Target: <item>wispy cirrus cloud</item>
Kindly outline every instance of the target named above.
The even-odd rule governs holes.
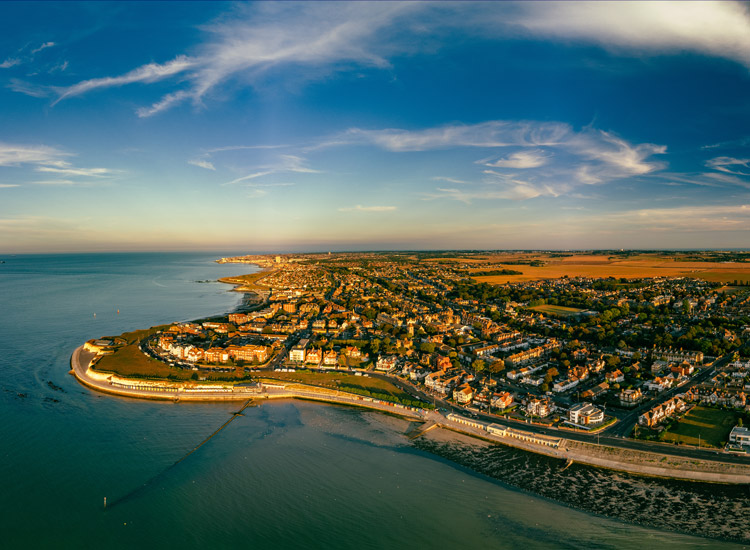
[[[30,50],[32,55],[37,53],[45,49],[52,47],[56,45],[56,43],[51,41],[49,41],[42,44],[38,47],[37,48]]]
[[[54,92],[50,87],[40,86],[15,78],[11,78],[8,85],[6,87],[16,92],[33,97],[42,98],[50,96]]]
[[[283,173],[296,173],[309,174],[320,173],[320,171],[309,167],[305,165],[306,159],[296,155],[284,154],[278,156],[278,162],[274,164],[259,166],[254,172],[225,183],[224,185],[232,185],[274,174]]]
[[[48,41],[35,48],[29,50],[30,45],[27,45],[17,51],[15,55],[7,58],[0,64],[0,68],[6,69],[24,64],[32,61],[35,55],[43,50],[50,48],[56,45],[56,42]]]
[[[157,102],[148,107],[141,107],[136,110],[136,113],[139,118],[147,118],[160,112],[168,109],[173,105],[178,103],[191,96],[187,91],[179,91],[177,92],[171,93],[164,96]]]
[[[516,25],[537,36],[555,39],[597,43],[610,50],[634,51],[638,53],[674,53],[689,51],[734,60],[750,68],[750,12],[745,2],[554,2],[550,3],[524,2],[507,8],[501,19],[486,18],[484,25]]]
[[[301,65],[327,71],[350,64],[362,66],[388,67],[388,61],[378,50],[388,48],[381,38],[382,29],[389,26],[400,14],[410,12],[421,8],[412,4],[386,3],[356,4],[330,3],[309,3],[291,4],[261,3],[257,5],[239,8],[240,16],[235,18],[226,17],[219,22],[203,27],[211,38],[193,55],[182,55],[166,63],[149,63],[122,75],[90,79],[60,90],[56,102],[98,89],[117,87],[134,83],[150,83],[178,76],[188,84],[181,89],[167,94],[149,107],[143,107],[137,110],[138,117],[152,116],[188,99],[197,104],[218,86],[228,80],[241,77],[245,82],[252,85],[278,66]]]
[[[321,142],[324,147],[358,146],[369,145],[400,154],[435,150],[478,149],[495,153],[472,163],[484,167],[480,173],[482,184],[494,187],[478,191],[443,189],[429,197],[451,197],[464,202],[484,198],[500,198],[520,200],[544,196],[555,196],[572,191],[576,186],[605,184],[614,180],[650,174],[667,168],[666,162],[655,160],[654,156],[666,154],[666,146],[648,143],[633,144],[613,133],[587,127],[577,131],[566,123],[527,121],[487,121],[473,125],[455,124],[416,130],[397,129],[367,129],[353,128]],[[452,182],[451,178],[438,176],[432,179]],[[517,169],[524,172],[523,178],[516,175]]]
[[[182,55],[164,64],[150,63],[137,68],[121,76],[96,78],[83,81],[67,88],[60,89],[58,98],[54,101],[53,106],[64,99],[83,94],[95,89],[117,87],[134,83],[153,83],[184,72],[196,65],[196,61]],[[168,101],[180,92],[176,94],[168,94],[163,101]]]
[[[745,158],[741,159],[725,156],[724,156],[711,159],[706,162],[706,166],[713,169],[730,174],[745,176],[750,176],[750,158]]]
[[[355,206],[338,208],[338,211],[343,212],[388,212],[397,210],[397,206],[369,206],[357,205]]]
[[[322,147],[358,144],[372,144],[392,152],[410,152],[463,147],[475,147],[490,148],[516,146],[556,146],[571,133],[570,125],[555,122],[545,123],[522,121],[488,121],[472,125],[454,124],[418,130],[410,130],[393,128],[376,130],[353,128],[327,142],[323,142]]]
[[[549,154],[540,149],[525,151],[518,151],[506,157],[491,161],[487,159],[478,162],[490,167],[501,168],[523,169],[536,168],[545,165],[549,159]]]
[[[54,166],[41,166],[35,169],[38,172],[50,173],[65,176],[79,176],[95,178],[109,177],[115,174],[115,171],[105,168],[83,168],[73,167],[70,163],[58,161]]]
[[[437,177],[430,178],[434,181],[444,181],[448,183],[459,184],[468,184],[469,182],[460,179],[449,177],[439,176],[435,176]]]
[[[192,159],[188,160],[188,164],[192,165],[209,170],[215,171],[216,169],[213,163],[209,161],[200,159]]]
[[[0,142],[0,167],[4,166],[41,165],[54,164],[72,155],[56,148],[42,145],[27,145],[4,143]]]
[[[453,4],[431,3],[317,3],[261,3],[240,7],[205,26],[206,40],[190,54],[181,55],[168,62],[144,64],[122,75],[89,79],[59,90],[56,102],[99,89],[178,78],[178,87],[151,105],[137,110],[138,117],[150,117],[188,100],[197,105],[209,94],[230,80],[254,87],[279,67],[306,67],[308,78],[336,71],[365,67],[388,68],[395,56],[405,53],[432,52],[439,37],[447,31],[470,34],[480,33],[493,40],[516,39],[521,34],[549,40],[597,44],[615,53],[659,54],[689,51],[736,61],[750,67],[750,15],[746,4],[735,2],[538,2]],[[16,58],[8,58],[1,66],[14,66]],[[35,50],[41,50],[54,44],[49,41]],[[423,40],[413,40],[416,31]]]
[[[21,59],[17,58],[7,58],[1,63],[0,64],[0,68],[6,69],[18,65],[22,63]]]
[[[0,143],[0,168],[24,168],[32,170],[31,174],[45,174],[54,178],[41,180],[31,179],[28,183],[38,185],[92,185],[96,180],[100,183],[108,180],[122,172],[118,170],[96,167],[92,168],[78,167],[67,160],[74,154],[53,147],[41,145],[28,145]]]

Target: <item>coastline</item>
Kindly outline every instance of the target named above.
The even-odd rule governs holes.
[[[544,437],[514,429],[493,433],[488,431],[469,419],[458,417],[452,420],[434,412],[338,391],[298,384],[268,383],[253,387],[216,384],[212,389],[191,390],[191,385],[169,382],[157,382],[131,379],[96,371],[90,367],[96,354],[86,351],[80,346],[70,355],[71,372],[81,384],[93,390],[108,394],[134,398],[178,402],[205,402],[283,399],[297,399],[352,406],[393,414],[421,423],[412,438],[420,437],[434,428],[449,430],[483,440],[558,459],[567,464],[577,463],[645,476],[714,483],[737,484],[750,484],[750,465],[689,459],[660,452],[637,451],[559,438]]]

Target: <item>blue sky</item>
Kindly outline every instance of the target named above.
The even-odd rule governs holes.
[[[0,2],[0,252],[207,249],[265,251],[484,248],[748,248],[750,234],[750,6],[734,2],[318,3],[119,2],[104,3]]]

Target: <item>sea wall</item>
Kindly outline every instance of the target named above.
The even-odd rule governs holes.
[[[565,457],[580,463],[638,474],[709,482],[743,484],[750,484],[750,465],[734,464],[676,456],[663,453],[625,449],[576,441],[566,440],[563,449]]]
[[[225,393],[190,393],[172,383],[126,379],[90,368],[92,354],[83,350],[82,346],[75,350],[71,358],[72,372],[81,383],[93,389],[107,393],[138,398],[179,401],[226,401],[231,400],[296,398],[349,405],[372,409],[420,420],[431,420],[442,427],[523,450],[583,464],[636,474],[717,483],[750,484],[750,465],[728,463],[675,456],[662,452],[648,452],[575,441],[561,437],[555,446],[533,443],[535,434],[521,430],[508,430],[516,436],[494,434],[481,428],[450,421],[443,418],[430,418],[434,413],[338,391],[295,384],[266,384],[263,391],[247,388],[236,388]]]

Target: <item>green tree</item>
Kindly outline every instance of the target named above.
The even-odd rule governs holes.
[[[490,372],[495,373],[495,374],[501,372],[505,369],[505,364],[503,360],[502,359],[498,359],[491,364],[489,368]]]
[[[420,351],[427,353],[433,353],[435,349],[435,344],[431,342],[422,342],[420,345]]]
[[[485,361],[481,359],[477,359],[472,363],[472,367],[476,373],[480,373],[484,371],[486,367]]]

